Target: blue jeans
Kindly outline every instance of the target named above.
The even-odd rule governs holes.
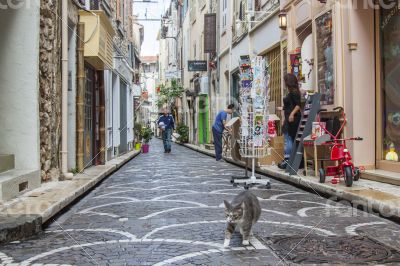
[[[218,161],[222,159],[222,133],[221,133],[213,127],[212,129],[213,135],[214,144],[216,159]]]
[[[289,135],[287,131],[285,134],[284,132],[284,156],[285,160],[288,160],[290,157],[293,147],[293,141],[291,137]]]
[[[164,148],[165,151],[171,151],[171,141],[172,129],[166,129],[162,132],[162,136]]]

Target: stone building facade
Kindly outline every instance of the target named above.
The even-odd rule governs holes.
[[[41,175],[42,181],[57,180],[60,175],[59,162],[60,158],[59,154],[61,139],[61,49],[61,27],[59,20],[61,9],[61,1],[43,0],[40,3],[40,33],[39,56],[40,60],[39,69],[39,82],[40,98],[39,102],[40,130],[40,153]]]

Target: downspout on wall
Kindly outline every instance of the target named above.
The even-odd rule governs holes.
[[[68,118],[68,1],[62,1],[61,11],[62,19],[62,74],[62,129],[61,157],[61,167],[62,177],[65,179],[69,179],[73,177],[72,173],[68,173]]]

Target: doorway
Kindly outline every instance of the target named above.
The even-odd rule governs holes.
[[[121,154],[126,153],[128,149],[127,140],[127,85],[122,79],[120,82],[120,146],[119,151]]]
[[[94,138],[95,132],[95,121],[96,123],[95,114],[95,103],[96,105],[95,96],[95,70],[88,65],[85,65],[85,89],[84,112],[84,145],[83,149],[84,153],[84,166],[85,168],[93,164],[93,159],[95,152],[95,136]]]
[[[209,143],[209,112],[208,95],[199,95],[199,109],[198,107],[199,112],[198,116],[199,126],[198,135],[199,133],[199,144],[204,144]]]

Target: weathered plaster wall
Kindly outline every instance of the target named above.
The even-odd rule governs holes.
[[[39,0],[31,0],[30,5],[14,9],[1,10],[0,21],[0,103],[0,153],[15,155],[15,165],[16,169],[39,170],[39,115],[38,100],[39,96],[38,83],[38,73],[39,59],[38,55],[39,45]]]

